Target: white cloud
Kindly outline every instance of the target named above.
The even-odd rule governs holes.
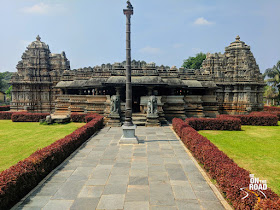
[[[141,53],[154,54],[158,54],[162,52],[163,51],[159,48],[155,48],[148,46],[145,47],[139,50]]]
[[[176,49],[176,48],[180,48],[184,46],[184,44],[180,43],[176,43],[171,46]]]
[[[32,14],[44,15],[51,14],[59,12],[63,12],[65,9],[62,5],[58,4],[51,5],[43,3],[39,3],[29,7],[25,7],[21,9],[23,13]]]
[[[211,25],[215,23],[210,21],[209,21],[202,17],[198,18],[194,21],[195,26],[196,25]]]

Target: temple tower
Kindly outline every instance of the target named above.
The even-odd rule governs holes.
[[[23,53],[21,62],[20,60],[16,67],[18,72],[14,74],[11,81],[12,87],[12,95],[11,110],[25,110],[33,112],[49,112],[53,111],[54,107],[54,103],[56,91],[52,88],[60,81],[60,77],[64,70],[70,70],[70,63],[66,57],[65,53],[63,52],[60,54],[52,54],[49,49],[49,46],[43,42],[42,42],[40,37],[38,34],[35,41],[28,45],[27,50]]]

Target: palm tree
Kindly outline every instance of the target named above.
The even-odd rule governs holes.
[[[269,78],[265,81],[270,85],[272,85],[272,86],[277,88],[278,90],[277,86],[279,85],[280,81],[280,60],[279,60],[276,65],[275,65],[271,68],[266,69],[264,75],[264,77],[268,77]]]

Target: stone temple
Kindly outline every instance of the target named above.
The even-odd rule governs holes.
[[[147,63],[143,61],[132,61],[133,113],[133,120],[134,124],[150,126],[163,124],[174,117],[186,118],[191,117],[214,117],[219,114],[243,114],[253,111],[259,111],[263,109],[263,91],[265,84],[261,73],[254,57],[249,47],[237,36],[235,41],[225,48],[225,53],[208,54],[200,69],[188,69],[164,66],[158,66],[154,63]],[[50,112],[55,114],[86,113],[96,112],[105,116],[107,124],[117,126],[123,123],[125,107],[125,62],[97,66],[70,70],[70,64],[64,52],[57,54],[51,53],[48,45],[41,41],[41,37],[37,36],[36,41],[32,42],[22,56],[22,60],[17,65],[17,71],[12,78],[11,83],[13,85],[12,94],[11,111],[26,110],[32,112]]]

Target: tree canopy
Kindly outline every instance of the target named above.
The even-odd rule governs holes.
[[[273,105],[274,103],[274,99],[277,99],[277,97],[279,102],[280,92],[280,60],[279,60],[276,65],[275,65],[271,68],[266,69],[263,76],[265,77],[263,78],[268,78],[264,81],[269,85],[265,88],[265,91],[264,96],[268,99],[273,99]]]
[[[205,54],[201,52],[195,55],[197,56],[194,57],[190,57],[187,59],[185,59],[183,64],[182,67],[189,69],[200,69],[200,68],[202,65],[203,60],[207,59],[206,58],[206,54]]]
[[[271,68],[266,69],[264,73],[264,77],[266,78],[266,77],[268,78],[264,81],[266,81],[268,85],[271,85],[279,90],[278,86],[280,82],[280,60],[279,60],[276,65],[275,65]]]
[[[3,72],[1,73],[0,71],[0,90],[4,92],[9,89],[10,85],[8,84],[11,79],[11,78],[13,74],[13,72],[11,72],[5,71],[7,72]]]

